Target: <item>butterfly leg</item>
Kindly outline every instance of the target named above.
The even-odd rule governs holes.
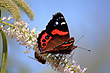
[[[70,53],[71,57],[71,63],[73,59],[73,57],[74,53],[75,55],[75,49],[73,53]]]

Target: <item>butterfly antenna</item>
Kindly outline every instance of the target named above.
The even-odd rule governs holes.
[[[79,47],[77,45],[77,49],[78,48],[89,51],[90,52],[92,51],[90,50],[85,48]]]
[[[30,58],[34,60],[37,60],[35,58],[28,56]]]
[[[75,43],[76,44],[83,36],[84,38],[84,35],[78,39]]]

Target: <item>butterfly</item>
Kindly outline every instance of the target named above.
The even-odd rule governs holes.
[[[35,54],[34,53],[36,60],[37,58],[37,61],[41,62],[39,63],[45,64],[46,62],[46,60],[41,57],[43,56],[40,56],[36,51]]]
[[[37,39],[38,41],[37,40],[39,50],[40,52],[40,54],[49,53],[56,54],[60,53],[58,54],[69,54],[76,48],[78,47],[73,45],[75,40],[74,41],[74,37],[71,37],[70,39],[69,29],[68,31],[68,26],[64,17],[63,14],[62,14],[59,12],[57,13],[54,15],[53,15],[52,19],[51,19],[46,27],[46,29],[42,31],[39,35]]]

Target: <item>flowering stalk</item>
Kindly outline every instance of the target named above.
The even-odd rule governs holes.
[[[19,44],[24,46],[29,49],[30,48],[32,48],[32,46],[37,46],[36,42],[37,40],[37,38],[36,40],[37,36],[35,32],[36,28],[33,28],[33,30],[27,28],[27,27],[29,24],[24,21],[15,21],[13,25],[9,23],[7,23],[7,21],[8,21],[13,17],[9,16],[8,18],[4,17],[0,20],[0,22],[3,24],[1,26],[2,30],[10,36],[11,36],[12,39],[18,39],[16,40],[20,43]],[[26,52],[24,53],[29,53],[30,51],[26,49]],[[7,25],[10,27],[6,28],[6,26]],[[6,20],[6,23],[5,21],[3,20]]]
[[[39,31],[36,35],[36,32],[35,34],[36,28],[33,28],[32,30],[28,28],[29,23],[26,21],[20,20],[22,21],[15,21],[13,25],[9,23],[6,22],[8,21],[13,17],[9,16],[8,18],[4,17],[0,20],[2,30],[10,36],[11,36],[12,39],[16,39],[19,43],[21,45],[22,45],[26,47],[26,51],[23,53],[30,53],[29,49],[32,48],[41,56],[43,57],[41,58],[44,58],[49,65],[51,65],[52,68],[55,68],[53,69],[61,72],[64,73],[84,73],[84,71],[88,68],[85,68],[81,69],[79,64],[78,66],[76,61],[75,63],[74,59],[73,62],[69,65],[70,60],[72,57],[71,55],[68,59],[68,55],[62,54],[53,54],[49,53],[48,55],[48,53],[42,54],[40,54],[39,49],[37,47],[38,44],[36,43],[37,41],[37,37],[39,33]],[[10,26],[7,28],[6,25]],[[5,20],[7,21],[4,21]]]
[[[63,72],[64,73],[83,73],[88,69],[86,68],[81,69],[79,64],[78,66],[76,61],[75,63],[74,59],[73,62],[69,65],[67,64]]]

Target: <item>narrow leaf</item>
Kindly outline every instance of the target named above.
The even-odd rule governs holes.
[[[7,65],[8,54],[7,41],[5,33],[2,31],[1,31],[3,42],[3,46],[2,59],[2,63],[0,73],[6,73],[6,69]]]

